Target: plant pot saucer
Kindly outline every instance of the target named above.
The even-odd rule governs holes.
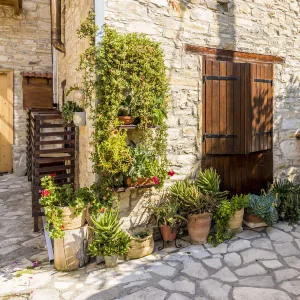
[[[243,224],[244,224],[248,227],[252,229],[254,228],[267,227],[269,226],[264,222],[257,223],[251,222],[249,222],[245,220],[243,220]]]

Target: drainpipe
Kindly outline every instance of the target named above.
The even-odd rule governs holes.
[[[51,39],[53,47],[59,51],[63,53],[65,53],[65,46],[63,42],[62,44],[61,37],[61,0],[51,0]]]

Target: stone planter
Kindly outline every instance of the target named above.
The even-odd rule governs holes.
[[[243,220],[244,212],[244,207],[243,209],[236,211],[233,216],[232,215],[229,221],[228,226],[228,227],[230,230],[237,231],[241,229]]]
[[[130,125],[134,123],[134,118],[131,116],[118,116],[118,119],[122,122],[123,122],[124,125]]]
[[[62,223],[63,227],[62,230],[70,230],[79,228],[83,226],[85,222],[86,213],[86,209],[83,210],[79,215],[75,215],[75,213],[76,209],[72,207],[62,207]]]
[[[207,243],[207,238],[210,231],[212,218],[212,214],[210,213],[205,213],[201,214],[197,214],[189,215],[188,218],[188,223],[187,225],[190,238],[192,243],[197,244],[203,244]]]
[[[104,261],[104,257],[101,255],[97,255],[96,258],[96,263],[99,264],[103,262]]]
[[[118,255],[116,253],[115,255],[109,256],[104,256],[104,258],[105,264],[107,268],[113,268],[117,266],[118,259]]]
[[[130,232],[131,235],[131,239],[130,247],[129,251],[126,256],[126,259],[134,259],[141,258],[145,256],[149,255],[153,252],[154,248],[154,244],[153,233],[152,229],[142,229],[138,230],[134,230]],[[147,237],[140,239],[142,238],[133,237],[132,234],[133,235],[139,232],[142,232],[145,231],[149,234],[148,235]]]
[[[82,126],[86,124],[86,112],[74,112],[73,119],[73,123],[74,121],[75,126]]]

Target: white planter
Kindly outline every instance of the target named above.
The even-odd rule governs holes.
[[[73,119],[74,124],[77,126],[82,126],[86,124],[86,112],[74,112]]]

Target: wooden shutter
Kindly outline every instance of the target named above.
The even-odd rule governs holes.
[[[245,154],[247,141],[245,137],[246,133],[246,104],[250,102],[250,64],[227,62],[229,61],[217,61],[204,59],[203,64],[203,147],[204,154],[211,155],[238,154]]]
[[[248,152],[254,152],[272,149],[272,139],[273,117],[273,65],[269,64],[268,65],[258,64],[251,64],[251,130],[252,128],[250,151]]]
[[[53,103],[52,82],[52,78],[32,77],[27,76],[23,78],[23,109],[32,108],[53,108]]]

